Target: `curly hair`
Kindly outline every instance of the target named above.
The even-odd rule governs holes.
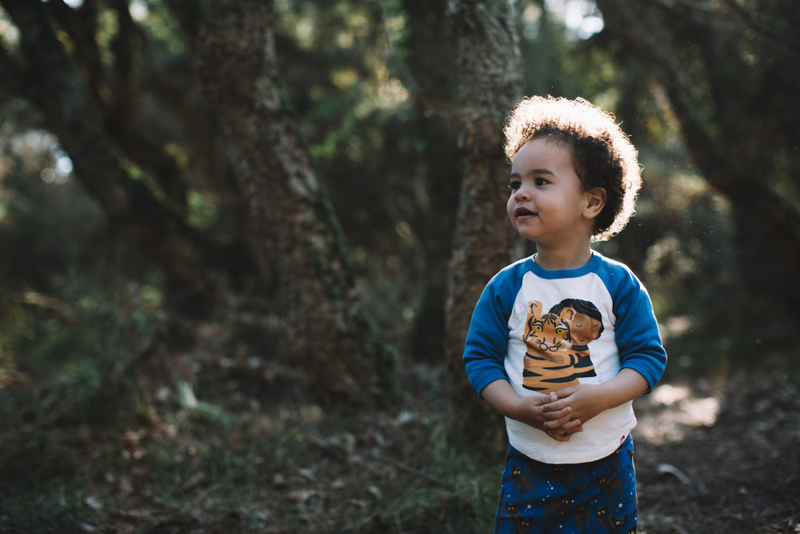
[[[575,100],[536,96],[522,100],[515,108],[504,129],[506,154],[511,161],[523,145],[535,138],[546,137],[570,149],[572,153],[575,171],[581,181],[584,192],[599,187],[605,188],[607,196],[605,206],[595,219],[593,241],[604,241],[620,232],[634,213],[636,197],[641,185],[641,172],[635,148],[616,122],[615,117],[581,98]]]

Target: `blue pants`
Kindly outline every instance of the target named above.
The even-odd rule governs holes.
[[[496,533],[510,534],[525,533],[547,534],[589,533],[593,534],[610,533],[629,534],[637,532],[638,504],[636,494],[632,439],[629,435],[619,448],[608,457],[592,462],[580,464],[545,464],[529,458],[512,447],[508,450],[496,520]]]

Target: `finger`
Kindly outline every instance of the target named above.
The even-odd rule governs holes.
[[[564,416],[557,419],[552,419],[544,422],[543,427],[549,430],[556,429],[568,423],[573,420],[569,414]]]
[[[554,392],[551,392],[551,395],[556,395],[558,399],[562,399],[571,395],[577,390],[577,386],[570,386],[572,387],[563,388]]]
[[[552,412],[562,410],[569,406],[568,401],[563,401],[559,401],[549,402],[541,406],[544,413],[545,412]]]
[[[550,431],[546,431],[547,435],[553,439],[558,441],[565,442],[570,440],[570,437],[568,433],[563,433]]]
[[[581,428],[582,432],[582,424],[580,420],[573,418],[571,420],[569,415],[559,420],[551,421],[552,425],[548,425],[549,428],[553,430],[563,431],[566,430],[572,432],[577,431],[576,428]]]
[[[576,432],[572,430],[564,430],[561,428],[558,429],[547,432],[564,441],[568,441]]]
[[[552,398],[546,395],[535,394],[537,395],[532,395],[526,398],[532,403],[533,406],[540,406],[552,402]]]
[[[551,411],[542,407],[542,416],[549,420],[554,420],[563,418],[568,416],[573,410],[571,406],[567,406],[556,410]]]
[[[547,430],[546,432],[551,435],[556,436],[562,439],[571,437],[574,433],[583,431],[582,427],[579,420],[573,419],[560,427],[553,429]]]
[[[580,419],[572,419],[560,427],[560,430],[567,430],[571,432],[575,432],[582,431],[582,425]]]

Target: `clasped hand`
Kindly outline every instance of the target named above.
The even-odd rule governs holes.
[[[602,394],[592,385],[577,385],[546,394],[520,397],[515,411],[517,420],[541,430],[556,441],[568,441],[574,433],[583,431],[583,424],[603,411]]]

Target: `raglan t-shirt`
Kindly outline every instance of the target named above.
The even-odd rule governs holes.
[[[535,257],[526,258],[506,267],[489,282],[475,307],[468,332],[463,359],[470,383],[479,394],[489,384],[499,379],[507,380],[519,396],[540,395],[577,384],[599,384],[614,378],[623,367],[633,369],[645,378],[651,391],[663,373],[667,358],[647,291],[630,269],[595,252],[588,264],[578,269],[555,271],[543,270],[535,261]],[[573,434],[568,442],[558,442],[544,432],[512,419],[505,418],[509,441],[513,447],[533,459],[551,464],[584,463],[606,457],[619,447],[636,424],[631,401],[604,412],[582,425],[584,431]]]

